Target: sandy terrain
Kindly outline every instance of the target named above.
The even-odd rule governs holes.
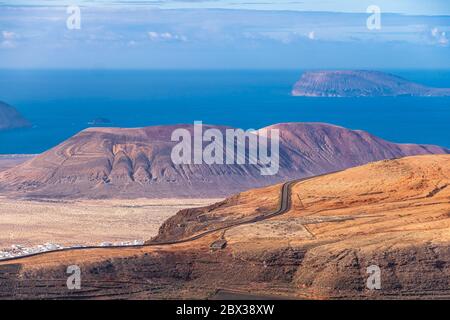
[[[149,200],[145,199],[127,200],[97,200],[75,201],[57,201],[51,202],[23,200],[24,201],[0,198],[0,249],[16,244],[32,246],[49,242],[64,245],[87,244],[97,244],[101,242],[113,242],[137,240],[144,240],[155,235],[163,221],[183,208],[209,204],[217,200],[207,199],[173,199]]]

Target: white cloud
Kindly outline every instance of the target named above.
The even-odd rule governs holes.
[[[135,47],[137,44],[137,42],[133,40],[132,40],[128,42],[127,45],[127,46],[131,47]]]
[[[151,40],[155,40],[159,39],[159,34],[156,32],[150,31],[149,30],[148,35]]]
[[[13,41],[16,37],[17,39],[17,34],[13,32],[4,30],[1,34],[3,39],[0,43],[0,48],[9,49],[15,48],[16,47],[16,43]]]
[[[259,36],[264,38],[283,43],[284,44],[289,44],[293,42],[297,37],[297,35],[295,32],[285,31],[271,31],[269,32],[263,32],[259,33]]]
[[[5,40],[11,40],[15,38],[16,38],[16,34],[14,32],[8,31],[2,31],[2,35]]]
[[[439,43],[442,45],[447,45],[449,42],[449,40],[446,35],[446,32],[442,32],[441,35],[441,37],[439,39]]]
[[[147,33],[150,40],[155,41],[179,41],[186,42],[188,38],[183,35],[174,34],[169,32],[160,32],[150,31]]]
[[[445,31],[441,31],[437,28],[436,27],[431,30],[431,35],[435,43],[436,42],[438,44],[443,46],[447,46],[449,44],[449,40]]]
[[[304,40],[305,37],[311,40],[315,40],[316,36],[315,31],[299,30],[295,30],[286,29],[279,31],[270,31],[251,33],[253,32],[244,32],[242,35],[247,39],[257,40],[260,39],[268,39],[279,42],[285,44],[291,44],[300,41]]]

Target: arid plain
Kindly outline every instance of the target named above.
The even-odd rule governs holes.
[[[168,218],[183,208],[196,207],[206,205],[219,200],[217,199],[150,199],[116,200],[112,199],[96,200],[20,199],[4,196],[0,196],[0,250],[14,245],[33,246],[49,243],[53,243],[65,246],[82,245],[96,245],[103,242],[108,242],[112,243],[146,239],[157,234],[160,225]],[[0,157],[0,172],[11,168],[33,158],[33,155],[5,155]]]
[[[78,200],[74,201],[42,200],[24,200],[0,198],[0,250],[14,245],[21,245],[30,247],[47,243],[52,243],[65,246],[82,245],[97,245],[104,242],[114,243],[138,240],[143,241],[157,234],[160,225],[168,218],[184,208],[203,206],[218,201],[213,199],[157,199],[111,200]]]

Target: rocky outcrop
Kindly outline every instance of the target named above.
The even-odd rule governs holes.
[[[450,88],[433,88],[412,82],[398,76],[382,72],[372,71],[360,71],[342,70],[340,71],[321,71],[305,72],[294,86],[292,92],[292,96],[321,97],[369,97],[392,96],[450,96]]]
[[[96,262],[77,262],[82,271],[82,285],[80,290],[68,290],[66,284],[67,276],[67,266],[62,259],[60,266],[43,267],[21,270],[21,264],[0,265],[0,274],[3,284],[0,288],[0,299],[202,299],[213,298],[217,291],[224,288],[232,289],[254,295],[305,299],[441,299],[450,297],[449,287],[450,271],[448,264],[450,253],[448,245],[426,245],[422,247],[412,247],[405,249],[388,249],[382,252],[365,255],[357,250],[349,249],[343,252],[317,256],[311,247],[280,247],[274,250],[235,256],[225,249],[213,253],[203,248],[198,248],[175,252],[165,251],[155,253],[109,258]],[[366,267],[376,261],[382,270],[380,290],[369,290],[366,286],[367,276]]]
[[[388,248],[384,251],[378,250],[367,252],[361,250],[349,248],[338,251],[327,251],[325,246],[308,252],[297,271],[293,279],[296,286],[311,289],[325,296],[343,298],[403,298],[426,299],[450,296],[449,286],[450,272],[450,243],[436,245],[430,244],[414,245],[404,248]],[[380,268],[380,289],[371,291],[367,286],[367,279],[369,275],[366,268],[374,264]]]

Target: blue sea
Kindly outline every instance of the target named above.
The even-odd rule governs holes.
[[[136,127],[165,124],[188,123],[199,120],[209,124],[219,124],[242,128],[258,128],[280,122],[326,122],[354,129],[361,129],[393,142],[435,144],[450,148],[450,98],[426,98],[408,97],[386,98],[307,98],[290,96],[291,87],[301,75],[302,70],[258,71],[205,71],[59,70],[0,70],[0,100],[14,106],[33,123],[33,128],[0,132],[0,154],[19,153],[40,153],[54,146],[89,126],[89,122],[97,118],[107,118],[112,122],[107,126],[124,127]],[[393,73],[427,85],[439,87],[450,87],[450,71],[423,71],[387,70]]]

